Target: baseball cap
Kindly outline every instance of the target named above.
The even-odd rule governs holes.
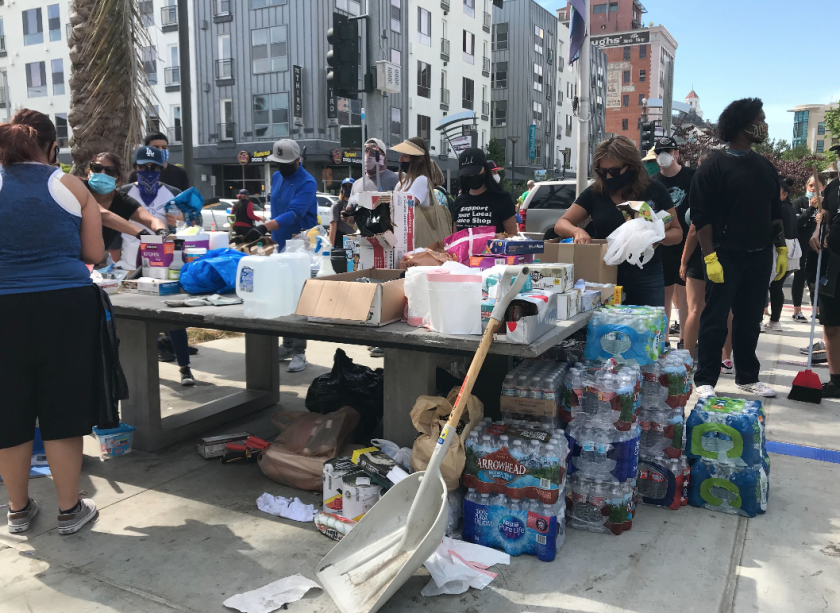
[[[270,161],[278,163],[287,164],[292,163],[300,157],[300,149],[297,143],[290,139],[280,139],[273,144],[272,149],[272,153],[266,158]]]
[[[238,193],[238,195],[243,195],[247,196],[250,195],[248,190],[246,189],[240,189]]]
[[[480,174],[481,169],[485,167],[487,161],[484,152],[478,148],[468,148],[461,153],[459,157],[459,162],[458,177],[475,175]]]
[[[490,170],[493,171],[499,171],[504,170],[504,167],[498,165],[492,160],[488,160],[489,164],[492,166]]]
[[[348,177],[349,178],[345,178],[342,182],[341,185],[350,184],[354,184],[355,180],[354,178]]]
[[[654,148],[654,152],[658,154],[663,151],[678,149],[680,149],[676,141],[673,137],[663,137],[656,140]]]
[[[135,154],[135,164],[142,165],[149,163],[153,163],[163,167],[164,162],[162,150],[149,146],[140,146]]]
[[[365,141],[365,145],[373,145],[377,147],[382,153],[387,153],[387,148],[382,140],[373,137]]]

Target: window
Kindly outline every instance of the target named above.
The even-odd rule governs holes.
[[[396,65],[401,66],[401,54],[399,50],[391,48],[390,53],[390,62]]]
[[[146,27],[150,27],[155,25],[154,18],[153,0],[140,0],[139,7],[142,25]]]
[[[170,129],[170,134],[169,139],[173,142],[180,143],[182,139],[181,107],[177,105],[171,107],[170,116],[172,120],[172,125]]]
[[[608,5],[605,3],[601,4],[595,5],[593,7],[593,14],[602,14],[607,12]]]
[[[253,114],[254,132],[257,137],[272,140],[289,136],[289,93],[274,93],[270,94],[257,95],[253,96]]]
[[[495,65],[495,71],[492,76],[492,87],[502,89],[507,87],[507,80],[508,62],[497,62]]]
[[[357,16],[361,14],[361,0],[336,0],[336,9],[342,10],[351,14]]]
[[[141,61],[143,62],[145,71],[148,76],[149,84],[157,84],[157,63],[156,48],[152,46],[150,47],[145,47],[141,49]]]
[[[644,102],[645,96],[644,94],[639,94],[639,106],[644,106]]]
[[[572,99],[573,95],[573,89],[572,82],[568,80],[567,85],[567,97]]]
[[[146,126],[147,132],[161,132],[161,124],[158,105],[147,107]]]
[[[53,95],[65,95],[63,60],[62,58],[51,59],[51,65],[53,88]]]
[[[67,148],[69,145],[69,127],[66,113],[55,113],[55,122],[57,143],[60,148]]]
[[[418,21],[417,25],[418,33],[418,42],[425,46],[431,46],[431,13],[427,10],[421,7],[418,7]]]
[[[431,66],[428,64],[418,60],[417,67],[417,95],[426,98],[431,98],[430,90],[431,86]]]
[[[625,46],[624,48],[623,55],[623,59],[626,60],[630,60],[631,58],[631,47],[629,46]]]
[[[430,139],[430,129],[431,121],[430,117],[417,114],[417,136],[427,141]]]
[[[497,100],[492,103],[492,127],[505,127],[507,118],[507,100]]]
[[[357,99],[356,100],[340,97],[337,100],[338,121],[340,125],[361,125],[361,100]]]
[[[572,129],[572,116],[567,114],[566,117],[565,127],[567,135],[571,135]]]
[[[544,44],[544,30],[536,26],[535,27],[535,41],[534,48],[535,52],[539,54],[543,54]]]
[[[619,6],[618,2],[610,2],[609,7],[609,12],[618,12],[619,8]]]
[[[49,37],[50,41],[61,41],[61,35],[60,9],[58,4],[57,4],[47,6],[48,16],[48,23]]]
[[[401,109],[396,107],[391,107],[391,122],[390,120],[391,140],[392,144],[398,144],[401,140],[402,129],[401,128]]]
[[[464,77],[462,80],[462,107],[466,109],[474,109],[474,80]]]
[[[42,19],[42,9],[38,8],[22,11],[24,38],[24,45],[29,45],[44,43]]]
[[[475,44],[475,35],[465,30],[463,32],[463,44],[462,48],[464,61],[469,64],[474,64]]]
[[[641,82],[645,82],[646,80],[646,70],[644,69],[640,69],[639,74],[639,81]]]
[[[626,119],[622,119],[622,130],[626,130],[625,131],[629,129],[629,120],[625,118]]]
[[[217,38],[217,43],[219,59],[231,59],[231,47],[230,34],[219,34]]]
[[[823,153],[824,151],[824,145],[825,141],[823,140],[820,140],[816,141],[816,153]]]
[[[534,101],[533,104],[533,121],[537,127],[540,127],[543,117],[543,108],[541,103]]]
[[[631,82],[631,71],[627,70],[628,71],[623,71],[623,83],[628,84]]]
[[[47,96],[46,73],[45,66],[45,62],[35,62],[26,64],[27,92],[27,97],[31,98]]]
[[[818,125],[817,130],[817,134],[820,135],[824,135],[825,133],[825,123],[823,122],[819,122]]]
[[[251,9],[256,9],[271,6],[286,5],[288,0],[251,0]]]
[[[647,45],[642,44],[644,45],[640,45],[639,50],[639,59],[643,59],[647,57]]]
[[[230,141],[234,139],[234,129],[232,107],[232,99],[220,99],[220,121],[218,138],[222,141]]]
[[[269,28],[258,29],[252,31],[252,69],[254,74],[288,71],[287,26],[283,25]]]
[[[463,12],[470,17],[474,17],[475,13],[475,0],[463,0]]]
[[[534,71],[533,84],[534,90],[541,92],[543,91],[543,69],[541,65],[534,64]]]
[[[401,33],[401,0],[390,0],[390,29],[397,33]]]
[[[629,96],[630,95],[626,94],[622,96],[622,106],[625,107],[629,107]]]
[[[542,154],[541,140],[536,138],[535,145],[535,157],[531,161],[531,165],[538,166],[540,165]]]
[[[508,49],[509,23],[500,23],[498,24],[493,24],[492,45],[493,50],[504,50]]]

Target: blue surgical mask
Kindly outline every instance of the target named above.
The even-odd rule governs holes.
[[[815,197],[817,195],[813,192],[809,192],[806,192],[806,196],[809,200]]]
[[[88,185],[95,193],[103,195],[114,191],[116,184],[116,180],[115,178],[103,173],[92,173],[88,181]]]
[[[166,164],[169,158],[169,150],[167,149],[161,149],[163,163]]]
[[[137,172],[137,181],[140,192],[146,196],[153,197],[157,195],[159,187],[160,170],[142,170]]]

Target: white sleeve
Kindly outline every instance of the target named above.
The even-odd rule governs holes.
[[[353,205],[357,205],[359,201],[359,194],[362,190],[363,192],[362,185],[363,187],[364,177],[355,181],[353,185],[351,190],[351,194],[348,200],[349,204]]]
[[[404,190],[399,190],[411,194],[415,198],[419,206],[425,207],[429,206],[429,191],[428,178],[425,176],[418,176],[410,187]]]

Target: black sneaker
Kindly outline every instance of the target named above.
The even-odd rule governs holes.
[[[185,366],[180,369],[181,379],[181,386],[194,386],[196,382],[192,374],[189,366]]]
[[[158,358],[159,362],[173,362],[177,359],[173,352],[169,351],[159,345],[158,348]]]
[[[840,398],[840,387],[836,386],[833,382],[830,381],[822,384],[822,396],[825,398]]]
[[[797,322],[809,322],[808,318],[804,316],[802,312],[799,312],[792,315],[792,319]]]
[[[189,346],[188,351],[189,351],[189,355],[197,355],[199,350],[198,349],[198,348],[193,346]]]
[[[671,334],[678,334],[680,329],[679,323],[678,321],[674,321],[671,326],[669,330]]]
[[[683,350],[684,348],[684,340],[681,339],[678,343],[677,345],[677,349],[679,350]]]

